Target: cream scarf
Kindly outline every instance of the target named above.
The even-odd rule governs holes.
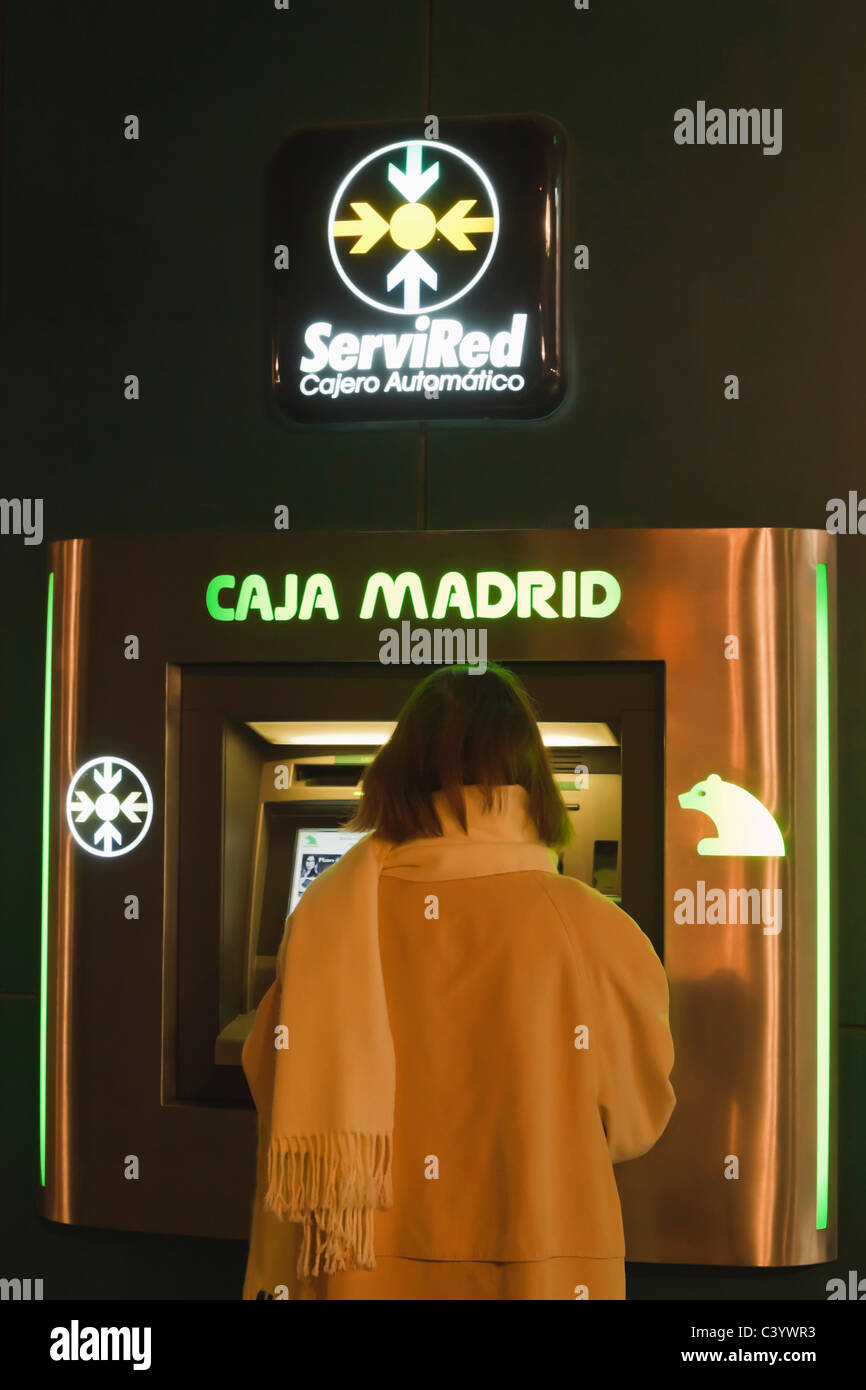
[[[506,786],[485,814],[479,788],[464,787],[468,833],[464,833],[439,793],[433,798],[445,835],[396,845],[371,833],[311,884],[288,921],[277,959],[277,977],[259,1005],[253,1028],[243,1048],[242,1065],[259,1113],[259,1144],[267,1144],[267,1186],[263,1206],[281,1221],[303,1224],[297,1276],[375,1267],[373,1212],[393,1207],[391,1167],[395,1092],[395,1055],[389,1024],[378,941],[378,886],[381,873],[426,882],[534,869],[555,870],[556,853],[539,842],[523,787]]]

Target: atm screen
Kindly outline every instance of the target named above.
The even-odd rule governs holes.
[[[290,897],[288,907],[288,915],[293,912],[309,884],[324,870],[341,858],[344,853],[362,838],[366,832],[352,832],[335,829],[309,828],[300,827],[296,833]]]

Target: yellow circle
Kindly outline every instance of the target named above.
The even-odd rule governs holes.
[[[432,240],[436,227],[436,218],[431,209],[421,203],[407,203],[396,209],[390,221],[390,233],[394,242],[403,249],[417,249],[426,245]]]

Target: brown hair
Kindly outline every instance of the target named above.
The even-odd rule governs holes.
[[[565,805],[551,772],[530,697],[517,677],[506,668],[490,663],[483,673],[471,673],[468,665],[439,668],[417,686],[400,712],[394,733],[368,767],[363,780],[363,800],[348,827],[353,830],[375,830],[394,843],[444,834],[433,803],[433,794],[441,790],[463,831],[467,828],[462,786],[482,787],[484,809],[492,809],[494,787],[519,784],[528,792],[528,810],[542,844],[563,847],[573,836]]]

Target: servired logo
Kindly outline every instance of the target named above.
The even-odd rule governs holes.
[[[270,231],[275,254],[271,367],[274,394],[285,416],[298,422],[333,423],[448,418],[536,418],[549,414],[563,398],[565,379],[560,305],[563,138],[560,128],[543,117],[453,121],[437,140],[393,127],[332,129],[300,132],[285,143],[275,162],[271,180]]]
[[[483,169],[465,153],[439,141],[414,140],[395,143],[373,152],[351,169],[337,189],[328,222],[329,246],[334,265],[348,288],[366,304],[389,313],[408,315],[444,309],[466,294],[482,277],[494,253],[499,233],[499,209],[494,189]],[[455,198],[447,190],[456,188],[466,196]]]

